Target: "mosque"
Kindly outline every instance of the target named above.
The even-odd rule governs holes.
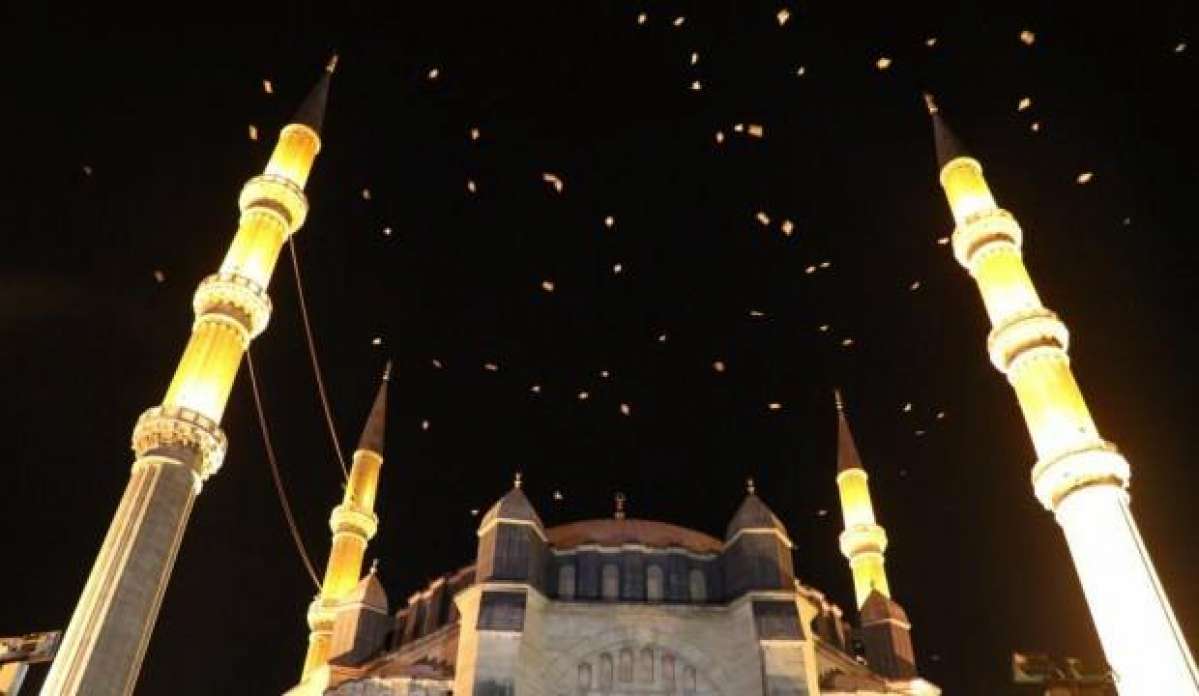
[[[751,485],[721,539],[662,521],[629,519],[619,507],[612,519],[583,520],[546,529],[517,481],[481,518],[476,556],[402,602],[390,601],[374,569],[362,574],[366,547],[378,527],[375,496],[383,465],[386,374],[360,438],[342,502],[331,513],[333,540],[320,592],[308,609],[308,654],[290,695],[527,696],[684,694],[698,696],[933,695],[941,691],[919,676],[909,619],[888,584],[883,558],[888,538],[874,516],[868,482],[839,396],[837,468],[828,470],[840,493],[844,522],[839,549],[849,562],[857,606],[853,617],[794,576],[792,537]],[[162,402],[142,413],[134,428],[132,473],[44,684],[43,695],[123,696],[133,691],[191,510],[208,478],[218,471],[229,445],[219,425],[246,348],[266,329],[272,308],[266,291],[284,243],[303,223],[309,209],[304,187],[321,146],[320,132],[335,59],[280,136],[263,174],[250,179],[241,192],[239,226],[219,271],[202,280],[194,297],[192,333]],[[956,224],[952,239],[955,257],[976,281],[992,326],[986,345],[993,363],[1012,385],[1038,455],[1031,477],[1035,495],[1063,529],[1097,632],[1122,696],[1199,695],[1199,675],[1128,506],[1129,464],[1115,446],[1101,438],[1070,367],[1065,323],[1042,304],[1021,256],[1022,229],[994,199],[978,163],[949,133],[930,98],[941,182]]]
[[[546,528],[521,488],[521,479],[481,517],[475,562],[439,577],[394,610],[374,568],[360,578],[365,549],[378,521],[372,508],[383,458],[387,379],[383,380],[356,450],[347,488],[330,521],[334,536],[321,592],[308,611],[310,638],[301,681],[288,695],[385,696],[524,696],[679,694],[701,696],[761,694],[767,696],[901,694],[932,696],[941,691],[918,675],[908,616],[891,594],[884,567],[885,531],[875,520],[868,482],[838,393],[837,473],[845,526],[839,543],[852,571],[857,602],[857,627],[822,592],[796,579],[792,559],[793,541],[785,527],[748,482],[746,496],[730,519],[723,539],[665,522],[627,518],[619,496],[614,518],[584,520]]]

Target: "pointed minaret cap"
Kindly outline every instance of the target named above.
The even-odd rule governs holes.
[[[378,577],[376,561],[367,575],[363,576],[353,589],[340,601],[341,605],[349,605],[360,604],[375,610],[380,613],[388,612],[389,601],[386,593]]]
[[[335,53],[331,58],[320,78],[308,94],[290,122],[306,125],[319,135],[321,134],[330,87],[331,78],[337,64],[338,57]]]
[[[386,411],[387,389],[389,383],[392,364],[389,360],[385,367],[381,382],[358,444],[357,449],[373,452],[381,456],[383,455],[386,424]]]
[[[939,167],[943,168],[949,162],[959,157],[969,156],[960,142],[944,121],[932,95],[926,92],[923,96],[932,121],[936,154]]]
[[[856,469],[864,470],[844,411],[844,403],[839,389],[834,389],[834,398],[838,420],[838,443],[837,455],[838,473]]]
[[[741,532],[749,530],[773,530],[780,534],[789,547],[793,545],[786,527],[766,504],[756,494],[756,485],[753,478],[746,480],[746,495],[742,503],[726,527],[726,542],[730,541]]]
[[[514,477],[514,487],[490,508],[485,514],[480,522],[479,529],[483,530],[500,521],[533,523],[538,529],[544,527],[535,509],[522,490],[523,480],[521,475],[518,471]]]

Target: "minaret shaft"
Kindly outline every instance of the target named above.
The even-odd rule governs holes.
[[[861,463],[838,392],[837,398],[838,416],[838,474],[836,478],[845,528],[839,539],[842,553],[848,559],[853,577],[856,603],[860,610],[872,591],[876,590],[889,599],[891,594],[885,570],[885,552],[888,542],[884,528],[877,524],[868,483],[868,476]]]
[[[1108,662],[1116,672],[1121,695],[1199,694],[1199,674],[1131,514],[1126,490],[1130,474],[1129,465],[1116,448],[1101,438],[1070,367],[1067,329],[1054,313],[1043,306],[1021,257],[1022,233],[1012,215],[997,207],[976,160],[958,155],[943,164],[940,178],[957,225],[952,239],[956,257],[976,281],[993,328],[987,341],[991,360],[1013,386],[1038,458],[1032,473],[1035,494],[1061,525]]]
[[[242,219],[221,270],[201,282],[193,301],[197,320],[162,404],[143,412],[133,431],[135,458],[130,479],[63,638],[63,643],[40,692],[45,695],[115,696],[132,693],[190,512],[204,481],[219,468],[226,450],[226,439],[219,426],[241,359],[251,340],[265,329],[272,308],[265,291],[285,239],[301,225],[308,208],[302,189],[319,147],[319,136],[308,126],[294,123],[283,130],[264,175],[247,181],[239,201]]]

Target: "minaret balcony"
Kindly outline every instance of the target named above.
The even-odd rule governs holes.
[[[308,203],[305,194],[297,184],[286,177],[266,174],[251,178],[243,188],[239,198],[239,208],[243,214],[251,210],[259,211],[274,215],[282,221],[289,235],[302,226],[308,211]]]
[[[263,332],[267,326],[272,309],[272,304],[264,288],[248,277],[235,273],[216,273],[205,278],[200,284],[193,299],[193,308],[198,318],[211,314],[221,314],[233,319],[246,333],[246,343]]]
[[[1053,511],[1062,500],[1073,491],[1092,485],[1116,485],[1122,488],[1127,488],[1131,474],[1128,462],[1113,444],[1099,440],[1090,445],[1064,452],[1055,456],[1038,461],[1032,470],[1031,477],[1035,495],[1046,509]]]
[[[1037,353],[1051,352],[1065,359],[1069,341],[1069,333],[1064,323],[1060,321],[1055,313],[1043,307],[1039,307],[1014,314],[993,328],[987,339],[988,353],[993,364],[1001,373],[1008,374],[1020,359],[1033,357]]]
[[[871,524],[869,525],[854,525],[845,529],[839,537],[839,543],[842,554],[847,558],[851,559],[856,556],[866,553],[882,554],[888,546],[888,540],[884,529],[880,525]]]
[[[351,503],[343,503],[334,508],[330,518],[330,528],[335,535],[344,533],[359,536],[365,541],[373,538],[377,530],[379,521],[377,515],[370,511]]]
[[[177,406],[161,405],[149,409],[140,416],[133,431],[132,447],[139,458],[154,455],[176,458],[192,466],[198,477],[197,485],[219,470],[227,450],[227,439],[217,422],[192,409]]]
[[[972,263],[980,253],[989,248],[1000,246],[1009,246],[1019,250],[1022,245],[1022,231],[1015,219],[1009,212],[1000,208],[993,208],[970,215],[955,229],[951,238],[955,257],[963,267],[970,269]]]

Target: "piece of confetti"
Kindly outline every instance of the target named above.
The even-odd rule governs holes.
[[[788,219],[784,219],[781,224],[781,230],[785,236],[791,236],[793,232],[794,226],[791,220]]]
[[[796,70],[796,75],[800,77],[804,76],[806,73],[806,66],[800,65]]]
[[[1024,97],[1019,100],[1017,107],[1017,111],[1024,111],[1031,107],[1032,101],[1030,97]]]
[[[723,131],[717,131],[715,134],[715,140],[717,144],[723,144],[725,137]]]
[[[883,56],[877,59],[875,65],[880,70],[886,70],[892,65],[892,61],[889,57]]]
[[[153,276],[156,281],[161,284],[161,283],[165,282],[166,277],[164,272],[157,269],[153,271]]]
[[[648,18],[646,13],[642,12],[643,13],[639,13],[636,20],[638,25],[644,25]]]
[[[699,60],[699,53],[693,51],[690,56],[690,64],[694,66],[698,64]]]
[[[842,338],[841,345],[843,347],[849,347],[853,346],[855,342],[853,338],[847,338]]]
[[[712,363],[712,367],[715,372],[721,373],[725,372],[726,368],[726,364],[721,360],[717,360]]]
[[[1035,33],[1030,30],[1025,29],[1020,32],[1019,37],[1020,41],[1026,45],[1030,46],[1034,44],[1036,37]]]
[[[480,130],[476,127],[472,127],[469,132],[469,136],[472,141],[477,141],[480,137]]]
[[[1041,129],[1041,125],[1039,121],[1035,121],[1030,124],[1030,130],[1034,133],[1038,133]]]
[[[623,269],[623,265],[620,263],[615,263],[612,268],[613,274],[618,274],[622,273]]]
[[[672,21],[673,26],[677,28],[683,26],[686,20],[685,16],[678,16]]]
[[[361,197],[365,200],[371,200],[372,196],[370,188],[363,188],[361,192]]]
[[[936,46],[938,42],[937,37],[930,37],[925,40],[924,45],[927,47],[932,48]]]
[[[693,91],[702,91],[702,82],[699,80],[693,80],[689,88]]]
[[[747,128],[747,132],[750,136],[761,139],[764,135],[764,127],[759,124],[748,124]]]
[[[381,346],[383,343],[383,339],[377,336],[372,339],[371,344],[374,346]]]
[[[909,288],[910,291],[914,291],[918,290],[921,286],[921,281],[917,280],[910,283]]]
[[[529,391],[535,394],[540,394],[542,390],[541,385],[537,384],[532,384]]]
[[[93,168],[89,165],[85,164],[80,166],[82,170],[85,175],[90,177],[93,173]]]
[[[258,131],[257,127],[253,124],[248,124],[248,136],[251,141],[258,141]]]
[[[437,369],[443,369],[443,363],[438,359],[434,358],[431,361],[432,366]]]
[[[491,372],[498,372],[499,368],[498,364],[489,362],[483,365],[484,369]]]
[[[553,293],[555,289],[555,285],[553,281],[547,280],[541,282],[541,287],[545,292],[549,293]]]
[[[564,183],[558,175],[548,172],[543,172],[542,177],[543,181],[550,184],[557,193],[562,193],[564,188]]]
[[[382,231],[383,235],[387,237],[391,237],[393,232],[391,227],[384,227]]]
[[[619,407],[620,412],[624,415],[628,417],[631,413],[631,406],[627,403],[621,403]]]
[[[779,402],[771,402],[767,404],[768,409],[772,411],[778,411],[782,409],[782,404]]]
[[[1076,180],[1078,184],[1086,184],[1090,182],[1093,177],[1093,173],[1089,171],[1085,171],[1077,175]]]
[[[425,419],[421,421],[421,429],[424,431],[428,431],[430,427],[430,421],[427,419]]]
[[[1187,43],[1185,41],[1180,43],[1176,44],[1173,50],[1175,54],[1180,54],[1186,51],[1187,47]]]
[[[791,13],[789,9],[785,8],[781,8],[776,14],[776,18],[779,25],[780,26],[786,25],[791,17]]]
[[[273,86],[271,80],[267,79],[263,79],[262,82],[263,91],[267,94],[273,94]]]
[[[473,194],[477,192],[477,185],[473,179],[468,179],[467,182],[466,187],[469,193]]]
[[[585,391],[580,391],[577,395],[578,400],[582,401],[583,400],[587,400],[590,396],[589,392]]]
[[[428,70],[427,75],[427,80],[435,80],[439,77],[440,73],[440,69],[435,67]]]

